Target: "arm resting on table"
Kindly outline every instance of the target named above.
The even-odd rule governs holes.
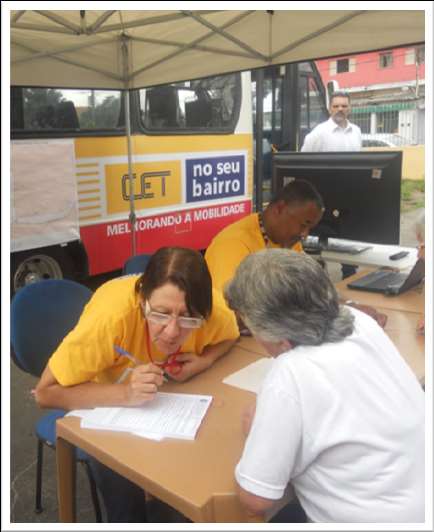
[[[35,399],[39,406],[45,408],[61,408],[67,410],[108,406],[136,406],[153,399],[158,388],[163,382],[162,370],[157,366],[149,364],[138,366],[132,370],[131,379],[122,383],[106,384],[86,382],[70,386],[64,386],[59,383],[47,365],[35,390]]]

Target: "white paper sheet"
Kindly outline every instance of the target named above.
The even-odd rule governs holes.
[[[82,418],[86,417],[92,410],[90,409],[82,409],[78,410],[73,410],[66,413],[64,417],[73,416],[74,416]]]
[[[167,437],[185,439],[194,439],[201,422],[212,400],[212,396],[166,393],[158,392],[154,400],[139,407],[121,407],[109,408],[105,407],[84,411],[72,411],[68,415],[79,415],[82,419],[80,427],[84,428],[131,432],[139,436],[159,440]]]
[[[238,371],[230,375],[223,380],[223,383],[245,390],[258,393],[266,375],[270,369],[273,362],[273,358],[262,358]]]

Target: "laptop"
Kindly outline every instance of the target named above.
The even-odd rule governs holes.
[[[410,272],[406,273],[384,270],[379,270],[368,274],[348,284],[348,288],[365,291],[381,293],[389,295],[398,295],[412,288],[420,283],[424,279],[425,267],[423,259],[418,259]]]

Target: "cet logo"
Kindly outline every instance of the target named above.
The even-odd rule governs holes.
[[[153,161],[133,162],[132,181],[133,189],[131,193],[127,165],[124,163],[106,164],[105,169],[107,208],[107,214],[114,214],[128,212],[132,192],[136,209],[150,209],[173,206],[179,204],[182,200],[181,177],[181,161],[177,160],[170,161]]]
[[[196,159],[186,159],[186,172],[187,202],[193,202],[244,195],[245,191],[245,157],[241,155],[210,158]]]
[[[154,178],[154,185],[156,184],[160,185],[160,196],[163,197],[166,195],[166,178],[171,175],[169,171],[162,171],[158,172],[145,172],[140,175],[140,192],[134,195],[134,200],[155,198],[155,192],[151,191],[153,187],[152,181]],[[123,199],[128,201],[130,199],[129,190],[129,178],[128,174],[122,175],[122,195]],[[136,178],[136,173],[132,174],[134,181]],[[135,190],[137,185],[132,185]]]

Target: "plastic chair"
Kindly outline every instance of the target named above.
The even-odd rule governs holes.
[[[134,274],[138,274],[138,273],[142,274],[145,270],[148,263],[152,255],[144,254],[139,254],[141,255],[136,255],[129,258],[125,263],[123,269],[123,275]]]
[[[75,282],[67,280],[45,280],[36,283],[27,285],[16,293],[11,304],[11,355],[14,362],[20,369],[32,375],[39,377],[43,371],[49,358],[66,335],[76,324],[84,307],[89,300],[92,294],[91,290]],[[37,450],[36,496],[35,512],[39,514],[43,510],[41,502],[42,490],[43,445],[45,444],[54,449],[56,444],[56,420],[66,415],[64,410],[54,410],[43,416],[36,424]],[[90,485],[91,495],[97,522],[102,522],[100,506],[95,482],[89,464],[87,455],[81,450],[76,449],[76,459],[85,466]]]

